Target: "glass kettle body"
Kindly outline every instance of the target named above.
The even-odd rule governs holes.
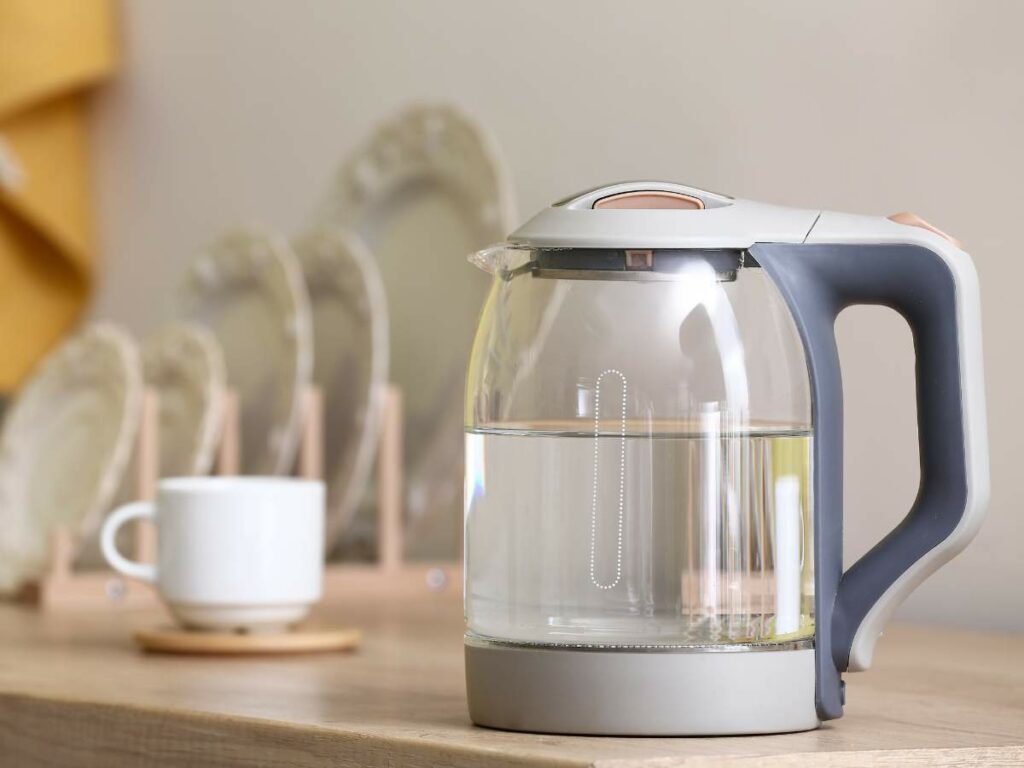
[[[499,245],[471,257],[495,277],[478,326],[468,373],[466,406],[465,555],[466,664],[471,717],[479,724],[511,729],[571,733],[663,735],[776,732],[811,728],[842,713],[842,671],[866,667],[882,624],[910,590],[972,538],[987,502],[987,466],[977,284],[969,258],[939,232],[882,219],[778,208],[666,183],[638,182],[599,188],[555,204]],[[903,525],[844,575],[842,571],[842,405],[833,321],[850,303],[885,303],[904,313],[917,338],[922,491]]]

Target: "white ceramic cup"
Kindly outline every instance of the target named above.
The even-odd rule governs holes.
[[[324,553],[324,486],[322,482],[284,478],[258,477],[189,477],[160,480],[155,502],[138,501],[120,507],[107,518],[101,532],[101,548],[106,561],[116,570],[129,577],[153,583],[175,618],[186,627],[227,630],[276,630],[300,621],[321,597]],[[116,546],[117,531],[124,523],[137,518],[154,520],[157,528],[157,562],[153,564],[134,562],[121,555]]]

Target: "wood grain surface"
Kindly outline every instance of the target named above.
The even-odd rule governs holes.
[[[1024,637],[895,626],[880,642],[873,670],[847,676],[847,716],[812,732],[774,736],[664,739],[594,738],[508,733],[476,728],[467,719],[463,686],[461,606],[450,596],[425,593],[418,599],[399,602],[357,600],[320,609],[321,625],[363,628],[363,644],[356,653],[279,657],[183,657],[140,653],[132,643],[133,632],[168,621],[155,612],[42,613],[27,607],[0,604],[0,766],[146,766],[169,765],[238,766],[552,766],[742,768],[757,766],[999,766],[1024,765]]]

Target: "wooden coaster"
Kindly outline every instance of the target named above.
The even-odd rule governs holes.
[[[134,636],[135,641],[144,651],[167,653],[229,655],[309,653],[315,652],[346,651],[357,648],[361,640],[361,631],[354,629],[299,629],[286,632],[264,633],[241,633],[190,631],[175,627],[165,626],[137,632]]]

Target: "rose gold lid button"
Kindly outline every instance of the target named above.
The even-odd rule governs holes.
[[[963,249],[963,245],[961,241],[937,228],[915,214],[910,212],[901,212],[886,217],[895,223],[922,228],[940,236],[945,239],[958,248]]]
[[[701,210],[705,208],[704,201],[696,197],[678,192],[662,190],[656,190],[646,191],[642,190],[616,193],[599,199],[592,204],[594,209],[646,210],[655,209],[680,210]]]

